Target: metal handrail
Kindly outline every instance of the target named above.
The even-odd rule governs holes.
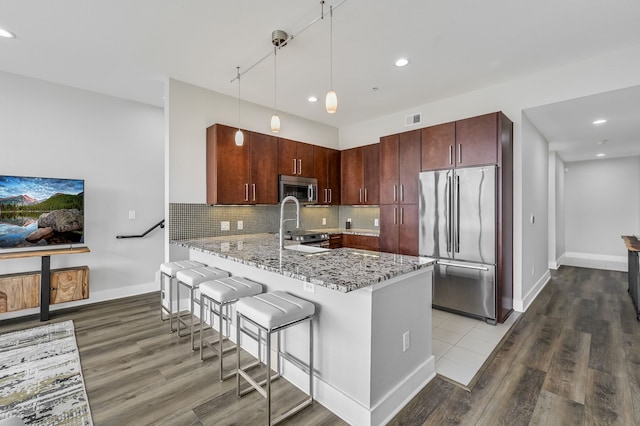
[[[116,236],[117,239],[132,238],[140,238],[144,237],[153,230],[158,227],[163,228],[164,228],[165,224],[165,219],[162,219],[161,221],[154,225],[145,232],[143,234],[137,235],[120,235]]]

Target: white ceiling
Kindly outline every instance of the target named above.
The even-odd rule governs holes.
[[[0,39],[0,70],[156,105],[163,106],[164,78],[169,77],[237,97],[237,82],[231,83],[238,65],[243,71],[272,51],[271,34],[276,28],[297,36],[278,53],[278,109],[337,127],[403,110],[548,68],[640,44],[637,19],[640,15],[639,0],[494,0],[488,1],[466,0],[445,1],[425,0],[326,0],[325,12],[330,4],[338,5],[334,13],[334,86],[340,100],[337,114],[329,115],[324,111],[323,98],[329,88],[329,17],[300,32],[306,25],[321,15],[320,0],[236,0],[230,1],[200,0],[2,0],[0,7],[0,26],[18,34],[15,40]],[[273,60],[271,56],[242,77],[242,99],[266,106],[274,105]],[[570,135],[558,125],[570,122],[562,117],[532,109],[531,118],[552,143],[576,142],[577,136],[593,139],[594,134]],[[407,56],[411,63],[401,70],[392,64],[399,56]],[[311,105],[306,99],[312,93],[321,101]],[[618,136],[610,135],[611,146]],[[636,96],[633,102],[640,113]],[[570,149],[563,145],[559,152]]]

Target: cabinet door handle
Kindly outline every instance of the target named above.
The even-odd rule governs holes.
[[[252,198],[255,203],[256,199],[256,184],[254,184],[256,183],[252,184],[252,188],[253,196]]]
[[[461,164],[462,164],[462,146],[460,143],[458,146],[458,163]]]
[[[298,174],[301,175],[302,173],[302,160],[300,159],[298,159]]]
[[[330,203],[331,205],[332,201],[332,189],[328,189],[329,197],[328,203]]]
[[[328,189],[324,189],[324,202],[327,203],[328,201]]]
[[[402,183],[400,186],[400,201],[404,201],[404,186]]]
[[[404,224],[403,223],[403,212],[404,208],[401,207],[400,210],[400,225]]]
[[[449,163],[450,165],[453,164],[453,145],[450,145],[449,148]]]
[[[364,202],[367,203],[367,188],[364,188]]]
[[[394,202],[397,201],[397,185],[393,185],[393,198]]]
[[[360,188],[359,191],[359,203],[362,203],[362,188]]]
[[[397,209],[398,208],[394,207],[394,225],[397,224]]]
[[[245,194],[244,201],[249,201],[249,194],[248,183],[246,183],[244,184],[245,190]]]
[[[293,159],[293,175],[296,175],[297,173],[297,164],[296,159]]]

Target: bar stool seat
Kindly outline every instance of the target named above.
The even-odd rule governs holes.
[[[161,279],[160,287],[161,293],[161,320],[169,320],[170,332],[174,332],[173,323],[173,288],[172,284],[176,277],[176,273],[180,270],[207,266],[206,264],[199,262],[188,260],[181,261],[165,262],[160,265]],[[164,296],[163,291],[164,277],[169,277],[168,292],[169,299],[168,302],[168,307],[164,305]],[[168,314],[168,318],[164,318],[164,314]]]
[[[243,277],[232,276],[210,281],[206,281],[200,284],[199,289],[201,298],[200,305],[200,357],[203,361],[203,347],[206,345],[218,355],[219,361],[220,381],[235,375],[235,370],[225,376],[223,366],[224,354],[235,349],[235,344],[223,349],[223,343],[228,340],[230,333],[230,322],[229,307],[239,299],[260,294],[263,290],[262,284],[256,282]],[[211,327],[214,328],[214,322],[213,315],[218,315],[219,319],[219,336],[216,341],[210,342],[204,338],[203,334],[204,314],[205,301],[209,301],[209,311],[211,315]],[[223,332],[223,319],[226,323],[226,337]],[[225,311],[223,314],[223,307]],[[217,348],[214,346],[218,344]]]
[[[267,408],[267,424],[270,425],[278,423],[313,403],[313,318],[315,311],[315,304],[281,291],[275,291],[241,299],[236,302],[237,363],[236,375],[237,379],[237,394],[240,396],[256,389],[266,400]],[[280,362],[281,356],[289,359],[309,376],[309,390],[307,398],[272,421],[271,416],[271,381],[280,376]],[[253,379],[245,369],[249,368],[240,366],[240,347],[241,331],[252,337],[250,333],[242,327],[242,321],[248,322],[266,333],[266,377],[261,383]],[[300,359],[290,359],[285,352],[281,351],[279,333],[283,330],[306,321],[309,321],[309,363],[305,366]],[[271,337],[272,333],[278,333],[277,358],[277,374],[272,378],[271,373]],[[241,378],[245,379],[252,387],[241,390]],[[260,354],[260,337],[258,337],[258,351]]]
[[[176,274],[176,278],[178,283],[177,290],[177,331],[178,337],[183,337],[180,333],[182,324],[185,328],[189,327],[191,336],[191,349],[195,350],[194,342],[195,316],[195,303],[200,304],[200,300],[195,298],[195,293],[201,283],[207,281],[227,277],[230,275],[228,272],[212,266],[208,266],[191,269],[185,269],[179,270]],[[189,293],[190,307],[190,323],[186,322],[180,310],[180,290],[181,286],[185,287]]]

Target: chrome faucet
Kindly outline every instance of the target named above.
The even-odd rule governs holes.
[[[284,246],[284,234],[283,236],[284,228],[284,222],[294,220],[296,220],[296,228],[299,228],[300,224],[299,220],[300,216],[300,206],[299,202],[297,198],[293,196],[287,196],[282,200],[281,204],[280,219],[279,242],[279,247],[282,249]],[[284,219],[284,207],[287,201],[291,201],[295,202],[296,206],[296,219]]]

